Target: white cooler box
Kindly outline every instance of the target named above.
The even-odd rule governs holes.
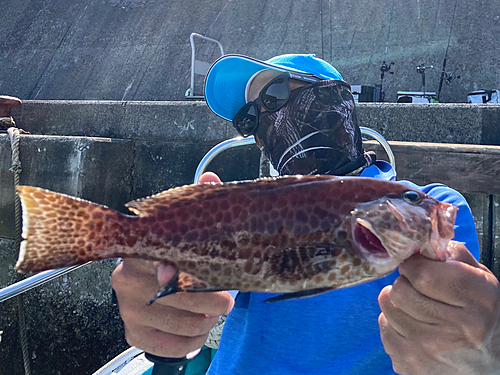
[[[400,103],[433,103],[437,102],[437,96],[436,92],[422,92],[402,91],[397,92],[398,97],[397,102]]]
[[[500,103],[500,90],[479,90],[468,93],[467,100],[468,103],[489,104],[496,104]]]

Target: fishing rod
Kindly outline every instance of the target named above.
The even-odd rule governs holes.
[[[383,91],[383,80],[386,73],[390,74],[394,74],[395,73],[389,70],[391,70],[391,66],[395,64],[396,63],[392,62],[389,64],[386,63],[386,61],[383,61],[382,65],[380,68],[381,73],[380,88],[380,102],[384,102],[385,96],[385,91]]]
[[[444,82],[446,77],[446,83],[448,84],[451,82],[452,76],[451,74],[447,74],[445,70],[446,68],[448,53],[453,26],[456,13],[457,4],[458,0],[455,0],[455,2],[453,14],[448,38],[447,45],[444,58],[443,63],[440,79],[437,96],[437,100],[439,103],[440,99],[440,95],[442,88],[443,83]],[[460,78],[459,76],[456,78]]]

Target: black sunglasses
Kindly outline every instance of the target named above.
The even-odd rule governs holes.
[[[246,137],[255,134],[259,124],[259,114],[258,105],[261,105],[266,111],[275,112],[282,108],[288,101],[290,97],[291,91],[289,80],[294,79],[304,82],[311,83],[321,81],[321,79],[315,76],[288,72],[284,72],[273,79],[263,87],[259,94],[258,98],[244,105],[238,112],[232,121],[235,128],[241,136]]]

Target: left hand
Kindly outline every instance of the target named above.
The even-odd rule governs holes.
[[[414,255],[399,266],[400,275],[392,285],[384,288],[379,296],[379,302],[382,312],[379,317],[379,324],[384,348],[391,358],[395,373],[407,375],[451,375],[476,374],[481,375],[500,374],[500,285],[495,276],[484,266],[478,263],[462,243],[451,241],[448,247],[451,258],[444,262],[435,261],[420,255]]]

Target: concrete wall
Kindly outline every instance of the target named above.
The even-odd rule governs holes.
[[[175,186],[191,183],[197,166],[203,155],[216,143],[236,135],[230,123],[220,120],[201,102],[129,102],[25,101],[21,108],[12,111],[18,126],[33,133],[21,137],[20,152],[22,165],[21,184],[35,185],[78,196],[124,211],[123,203]],[[112,305],[109,277],[114,267],[113,260],[92,264],[23,296],[29,354],[34,375],[71,373],[75,367],[78,373],[91,373],[126,347],[116,305]],[[361,124],[377,130],[390,140],[486,144],[499,143],[500,106],[359,104],[358,113]],[[13,176],[9,170],[11,163],[11,146],[8,134],[0,134],[0,288],[17,280],[13,267],[17,254],[14,244]],[[23,374],[17,301],[13,299],[0,304],[0,374]],[[250,146],[227,152],[216,158],[210,168],[221,175],[223,181],[255,178],[258,170],[259,153],[256,147]],[[480,237],[487,236],[485,221],[493,201],[484,195],[467,197],[473,203]]]
[[[434,69],[427,71],[427,91],[437,91],[444,57],[447,50],[447,71],[456,77],[442,89],[442,102],[465,102],[467,93],[473,90],[500,88],[500,45],[497,41],[500,34],[500,0],[478,1],[454,0],[381,1],[319,0],[217,0],[209,1],[187,0],[93,0],[74,2],[59,0],[11,0],[2,5],[2,18],[8,20],[0,25],[0,92],[26,99],[180,100],[189,86],[191,50],[189,44],[189,34],[196,32],[218,40],[223,44],[226,53],[240,53],[264,59],[283,53],[313,53],[332,63],[351,84],[373,85],[380,83],[380,67],[383,61],[394,62],[394,75],[387,75],[384,81],[387,100],[395,102],[397,90],[422,90],[421,79],[415,68],[418,64],[434,65]],[[211,61],[218,56],[211,44],[200,43],[199,53]]]

